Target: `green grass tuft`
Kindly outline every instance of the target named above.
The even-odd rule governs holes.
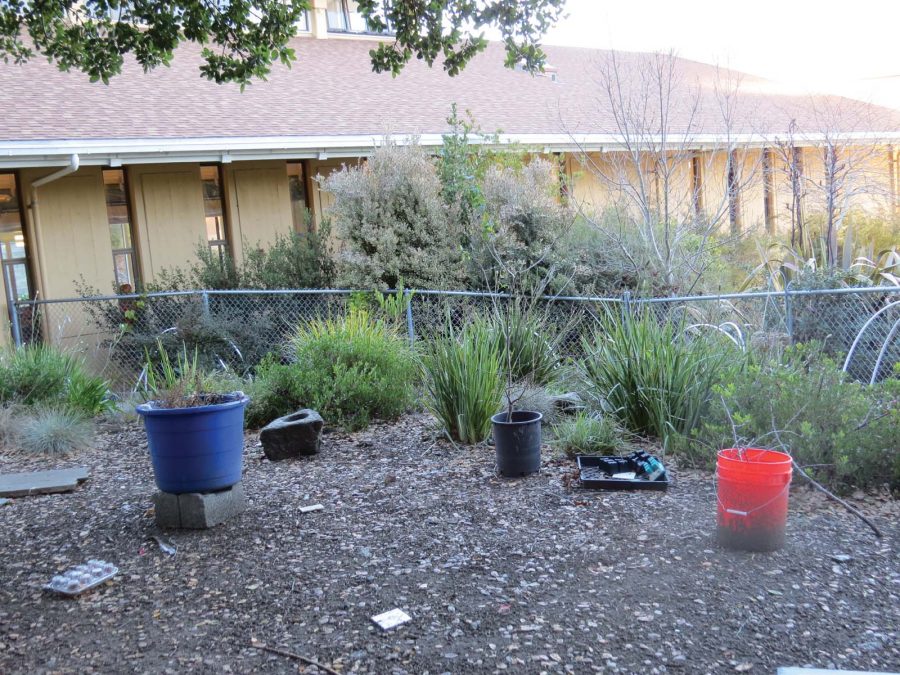
[[[421,361],[426,393],[426,405],[453,439],[468,444],[480,443],[488,437],[491,429],[490,418],[500,410],[504,384],[500,363],[500,346],[492,333],[491,327],[485,320],[476,320],[468,325],[459,335],[452,333],[425,345]]]
[[[627,447],[622,431],[611,417],[603,415],[579,411],[576,415],[554,426],[553,430],[555,438],[553,444],[570,457],[582,454],[616,454]]]

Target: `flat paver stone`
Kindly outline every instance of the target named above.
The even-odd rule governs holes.
[[[86,466],[67,469],[4,474],[0,474],[0,497],[19,497],[31,495],[67,492],[75,489],[78,484],[86,480],[89,474]]]

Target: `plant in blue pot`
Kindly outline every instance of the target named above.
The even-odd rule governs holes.
[[[199,366],[197,351],[190,357],[185,346],[173,362],[167,352],[159,342],[157,358],[147,357],[144,371],[149,400],[135,408],[144,421],[156,483],[161,491],[176,494],[192,492],[212,492],[225,489],[239,482],[242,474],[244,411],[249,399],[243,392],[218,393],[210,379]]]

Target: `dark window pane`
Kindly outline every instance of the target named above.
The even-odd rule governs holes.
[[[222,259],[227,249],[227,233],[221,184],[220,166],[201,166],[201,179],[203,187],[205,219],[207,238],[210,249],[217,253]]]
[[[293,224],[295,231],[302,232],[308,231],[309,227],[309,215],[305,176],[303,170],[303,164],[300,162],[288,162],[287,168],[292,216]]]

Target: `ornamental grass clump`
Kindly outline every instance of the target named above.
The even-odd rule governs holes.
[[[602,414],[579,411],[572,417],[561,422],[552,428],[555,436],[554,445],[564,452],[568,457],[574,457],[580,454],[616,454],[628,445],[623,438],[623,433],[613,418]]]
[[[158,340],[156,357],[151,357],[150,353],[145,351],[145,363],[142,376],[145,386],[145,396],[151,402],[153,407],[162,409],[198,407],[223,403],[233,399],[234,393],[221,391],[221,386],[214,375],[203,370],[199,362],[199,351],[196,346],[192,354],[184,343],[173,362],[161,340]]]
[[[47,408],[39,407],[30,411],[20,418],[20,424],[14,439],[14,447],[25,454],[36,455],[68,455],[87,448],[91,445],[94,437],[94,427],[91,421],[78,412],[67,408]]]
[[[591,395],[630,432],[659,438],[665,445],[672,435],[687,435],[697,426],[710,400],[713,387],[741,365],[740,352],[729,342],[711,335],[686,335],[681,324],[669,320],[659,321],[646,311],[634,316],[607,312],[591,338],[583,340],[583,371]]]
[[[88,374],[82,361],[53,347],[42,345],[28,345],[16,348],[0,349],[0,405],[7,405],[28,407],[43,406],[68,409],[84,417],[90,417],[112,410],[114,406],[106,383],[103,379]]]
[[[526,382],[532,386],[543,387],[551,383],[558,377],[560,361],[558,343],[564,332],[557,330],[535,306],[525,307],[516,302],[511,306],[497,311],[491,321],[491,329],[499,349],[504,370],[508,370],[512,382]]]
[[[501,369],[501,351],[490,324],[480,319],[469,324],[458,334],[451,330],[444,336],[424,346],[421,362],[426,394],[426,405],[452,439],[467,444],[475,444],[484,441],[491,432],[491,417],[499,411],[504,390],[504,379]]]

